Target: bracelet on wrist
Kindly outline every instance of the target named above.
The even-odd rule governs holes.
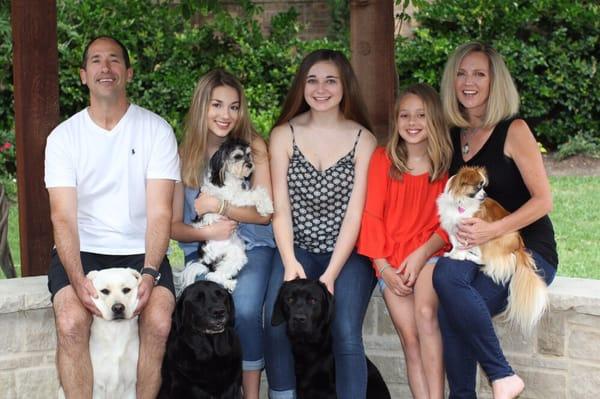
[[[223,200],[224,204],[223,210],[221,214],[222,215],[226,216],[227,213],[229,209],[230,204],[229,201],[225,200],[224,201]]]
[[[223,215],[224,207],[225,207],[225,203],[226,201],[225,200],[221,200],[219,208],[217,212],[219,215]]]
[[[379,274],[382,275],[385,270],[391,266],[388,264],[387,264],[385,265],[379,269]]]

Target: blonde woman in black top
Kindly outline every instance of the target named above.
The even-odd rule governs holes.
[[[441,97],[447,119],[454,128],[451,133],[454,152],[449,174],[454,174],[463,165],[487,167],[490,182],[485,191],[511,213],[503,219],[490,223],[477,218],[470,218],[463,221],[458,235],[465,248],[476,246],[509,232],[520,230],[526,246],[531,252],[541,275],[548,285],[553,280],[558,263],[553,228],[547,215],[553,206],[550,187],[536,140],[526,122],[516,116],[519,106],[519,97],[509,72],[501,56],[490,46],[476,42],[459,46],[450,57],[445,68],[441,86]],[[512,369],[505,358],[490,319],[505,308],[509,287],[496,284],[473,262],[441,258],[436,265],[433,277],[434,286],[440,300],[439,322],[444,343],[444,358],[450,389],[450,398],[476,398],[476,363],[481,365],[491,383],[494,399],[513,399],[524,390],[524,382]]]

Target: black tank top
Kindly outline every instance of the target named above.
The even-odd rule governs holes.
[[[450,176],[455,174],[462,165],[486,167],[490,183],[486,189],[487,194],[499,203],[507,210],[512,213],[529,200],[531,196],[515,163],[512,159],[504,155],[504,146],[509,126],[514,118],[499,122],[481,149],[469,161],[465,162],[462,157],[460,141],[460,129],[456,128],[452,129],[451,134],[454,150],[452,162],[449,171]],[[528,226],[524,227],[521,231],[526,247],[538,253],[553,266],[557,267],[558,261],[553,226],[549,217],[546,215]]]

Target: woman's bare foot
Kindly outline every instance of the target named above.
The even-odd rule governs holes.
[[[496,380],[492,382],[493,396],[494,399],[514,399],[523,391],[524,387],[524,382],[518,375],[514,374],[514,375]]]

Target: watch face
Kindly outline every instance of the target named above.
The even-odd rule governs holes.
[[[156,285],[158,282],[160,278],[160,273],[156,270],[155,269],[146,267],[147,268],[143,268],[141,273],[143,274],[147,274],[153,277],[154,281],[154,285]]]

